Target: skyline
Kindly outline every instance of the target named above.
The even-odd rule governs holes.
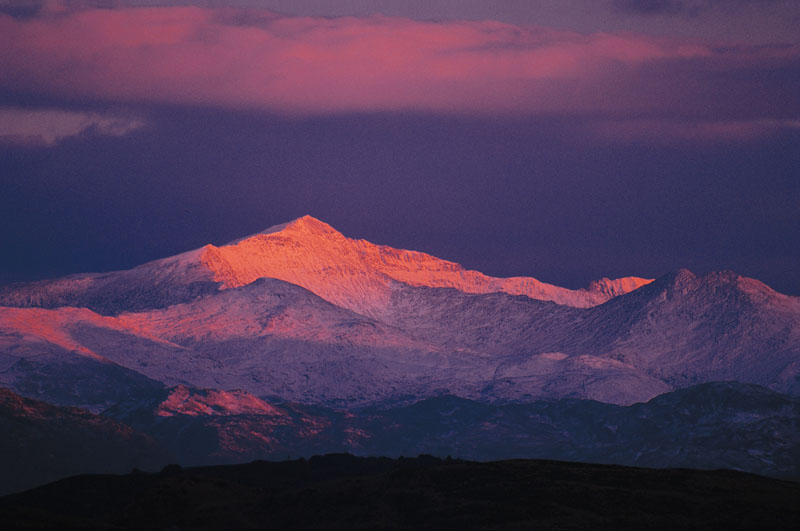
[[[271,3],[230,2],[225,10],[209,8],[213,3],[133,9],[130,5],[93,2],[48,4],[7,0],[0,4],[0,163],[3,172],[0,217],[3,226],[0,283],[123,268],[209,244],[220,244],[309,213],[349,236],[427,253],[494,276],[526,276],[575,289],[601,277],[656,277],[684,266],[698,273],[725,269],[756,278],[784,293],[800,295],[800,43],[785,27],[800,15],[797,4],[775,0],[756,3],[699,1],[600,2],[586,11],[587,2],[511,2],[492,17],[483,3],[408,3],[393,9],[389,2],[327,2]]]

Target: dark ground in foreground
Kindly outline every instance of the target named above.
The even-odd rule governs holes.
[[[53,527],[193,529],[270,528],[357,528],[620,529],[800,529],[800,484],[731,471],[661,470],[536,460],[516,460],[481,463],[421,456],[413,459],[361,458],[339,454],[302,460],[182,469],[172,464],[157,475],[137,472],[122,476],[104,475],[76,476],[18,494],[0,498],[0,519],[6,529]]]

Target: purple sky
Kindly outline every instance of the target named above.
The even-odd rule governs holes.
[[[497,276],[524,275],[575,288],[603,276],[657,276],[682,266],[701,272],[728,268],[764,281],[782,292],[800,293],[800,3],[778,1],[630,0],[359,2],[310,0],[214,3],[122,2],[35,3],[24,0],[0,0],[0,249],[0,282],[126,267],[209,243],[221,243],[307,213],[323,219],[348,235],[427,252]],[[125,6],[158,5],[145,10]]]

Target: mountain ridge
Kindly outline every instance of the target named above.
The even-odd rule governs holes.
[[[641,285],[636,280],[599,281],[592,289],[607,301],[586,307],[514,293],[501,283],[515,279],[495,279],[423,253],[395,249],[348,238],[319,220],[307,216],[234,242],[231,246],[208,246],[115,273],[70,277],[52,282],[0,288],[0,348],[0,383],[35,397],[100,410],[111,402],[82,385],[58,382],[58,374],[98,375],[97,389],[127,389],[123,395],[150,388],[153,382],[226,390],[241,389],[258,397],[349,408],[421,398],[444,392],[487,402],[522,401],[540,398],[585,398],[626,405],[678,388],[709,381],[735,380],[800,395],[800,298],[777,293],[762,283],[726,271],[699,276],[682,269]],[[589,291],[565,291],[571,296],[586,302]]]
[[[258,233],[218,246],[210,244],[166,258],[155,260],[127,270],[104,273],[86,273],[48,280],[0,286],[0,306],[35,306],[51,308],[62,306],[86,306],[104,315],[113,315],[125,310],[160,308],[174,300],[189,301],[221,289],[240,287],[261,278],[277,278],[306,288],[332,303],[371,317],[380,316],[391,295],[392,285],[397,282],[413,286],[450,287],[469,293],[503,292],[575,307],[591,307],[647,284],[652,280],[634,277],[596,279],[586,288],[573,290],[548,284],[531,277],[495,278],[419,251],[409,251],[348,238],[329,225],[309,215],[274,226]]]
[[[654,279],[600,279],[583,290],[566,290],[528,278],[496,279],[432,256],[351,239],[317,219],[304,217],[218,247],[210,245],[119,272],[77,275],[51,281],[0,287],[0,385],[19,395],[61,406],[78,406],[116,419],[148,434],[188,463],[227,463],[245,459],[339,451],[401,455],[408,452],[462,455],[476,459],[537,456],[654,466],[730,467],[782,476],[798,477],[797,417],[800,392],[800,298],[781,294],[760,282],[725,270],[698,276],[683,268]]]
[[[261,232],[220,247],[205,246],[200,259],[214,274],[214,279],[226,287],[238,287],[264,276],[281,279],[304,287],[333,303],[369,316],[378,316],[388,300],[391,281],[419,287],[451,287],[467,293],[484,293],[501,292],[578,307],[593,306],[649,283],[651,279],[628,277],[613,280],[601,279],[580,290],[571,290],[545,283],[531,277],[494,278],[422,252],[399,249],[348,238],[329,225],[310,216],[304,216],[290,222],[271,227]],[[331,275],[331,264],[337,265]]]

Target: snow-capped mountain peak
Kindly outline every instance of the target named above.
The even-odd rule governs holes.
[[[503,292],[575,307],[591,307],[650,283],[650,279],[631,277],[613,280],[605,279],[593,283],[588,289],[572,290],[545,283],[530,277],[494,278],[422,252],[398,249],[348,238],[329,225],[310,216],[304,216],[291,222],[271,227],[262,232],[219,247],[209,246],[204,248],[199,260],[213,273],[213,279],[226,288],[240,287],[263,277],[277,278],[306,288],[330,302],[365,315],[376,316],[382,313],[391,295],[391,283],[398,282],[417,287],[448,287],[467,293],[486,293]]]
[[[305,215],[293,220],[271,226],[257,233],[231,241],[226,246],[235,245],[245,240],[259,236],[283,232],[297,234],[297,235],[306,234],[327,235],[333,238],[343,238],[345,236],[328,224],[310,215]]]

